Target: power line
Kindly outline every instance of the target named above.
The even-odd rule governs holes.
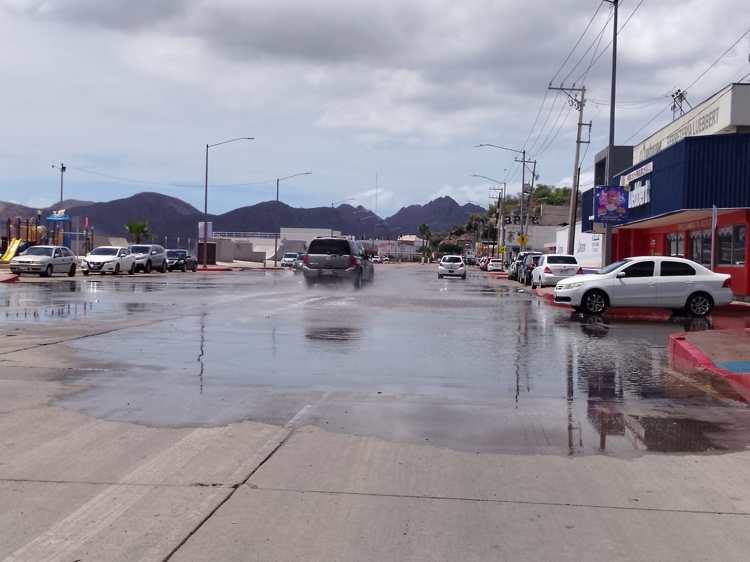
[[[575,70],[581,64],[593,47],[595,55],[602,37],[608,26],[614,14],[614,10],[612,8],[608,17],[604,23],[601,29],[594,39],[565,77],[562,82],[564,83],[568,81],[568,80]],[[581,76],[573,83],[579,84],[581,80]],[[587,73],[591,65],[584,71],[583,76]]]
[[[569,60],[590,28],[592,24],[602,7],[604,3],[600,2],[593,15],[592,15],[585,28],[564,60],[552,78],[549,83],[552,84]]]
[[[750,27],[745,32],[741,34],[739,38],[738,38],[715,60],[688,86],[684,90],[688,91],[713,68],[716,64],[734,48],[744,37],[750,33]]]

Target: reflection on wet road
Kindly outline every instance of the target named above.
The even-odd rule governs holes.
[[[602,453],[623,456],[653,452],[722,452],[746,448],[750,439],[750,412],[737,396],[699,380],[689,380],[666,368],[666,336],[685,327],[670,323],[607,322],[575,316],[568,311],[547,306],[512,283],[491,280],[477,271],[466,280],[437,280],[432,267],[379,266],[375,284],[357,292],[344,288],[307,289],[294,273],[241,273],[210,276],[166,276],[153,281],[134,279],[41,284],[4,290],[6,321],[63,320],[85,314],[104,320],[128,314],[155,321],[76,342],[82,368],[105,362],[108,368],[65,374],[65,381],[87,384],[87,389],[61,399],[60,404],[100,417],[149,425],[214,425],[244,419],[283,424],[309,403],[304,421],[331,430],[486,453],[567,454]],[[46,310],[79,311],[50,316],[30,314]]]

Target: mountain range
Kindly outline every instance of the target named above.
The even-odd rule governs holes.
[[[362,206],[341,205],[336,207],[295,208],[281,202],[271,201],[239,208],[219,215],[209,215],[215,231],[232,232],[277,232],[282,227],[331,228],[351,235],[383,238],[417,233],[420,224],[426,223],[433,232],[445,232],[455,225],[465,223],[471,214],[486,211],[482,207],[472,204],[460,205],[450,197],[444,196],[423,205],[411,205],[384,219]],[[186,238],[197,237],[198,221],[203,220],[203,213],[180,199],[157,193],[143,192],[126,198],[103,202],[68,200],[41,211],[46,217],[51,210],[65,208],[72,217],[87,218],[97,233],[113,236],[126,236],[125,223],[130,220],[145,220],[157,240],[165,236]],[[37,216],[37,209],[11,203],[0,202],[0,220]]]

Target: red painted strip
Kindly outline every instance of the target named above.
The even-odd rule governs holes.
[[[0,274],[0,283],[14,283],[18,281],[18,275],[14,274]]]

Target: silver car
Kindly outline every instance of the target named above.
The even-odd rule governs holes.
[[[374,265],[367,258],[361,246],[354,241],[339,237],[322,237],[312,240],[304,257],[302,269],[307,286],[320,282],[337,281],[347,281],[352,283],[355,288],[360,288],[364,282],[372,282],[374,278]]]
[[[44,277],[49,277],[55,273],[65,273],[71,277],[75,276],[77,259],[70,249],[64,246],[55,246],[42,245],[38,246],[32,246],[19,255],[13,258],[10,262],[10,268],[12,273],[20,274],[23,273],[34,273]]]
[[[153,270],[157,270],[163,273],[167,273],[168,269],[168,260],[165,248],[159,245],[153,244],[132,244],[128,248],[135,258],[135,267],[136,271],[142,271],[149,274]]]

